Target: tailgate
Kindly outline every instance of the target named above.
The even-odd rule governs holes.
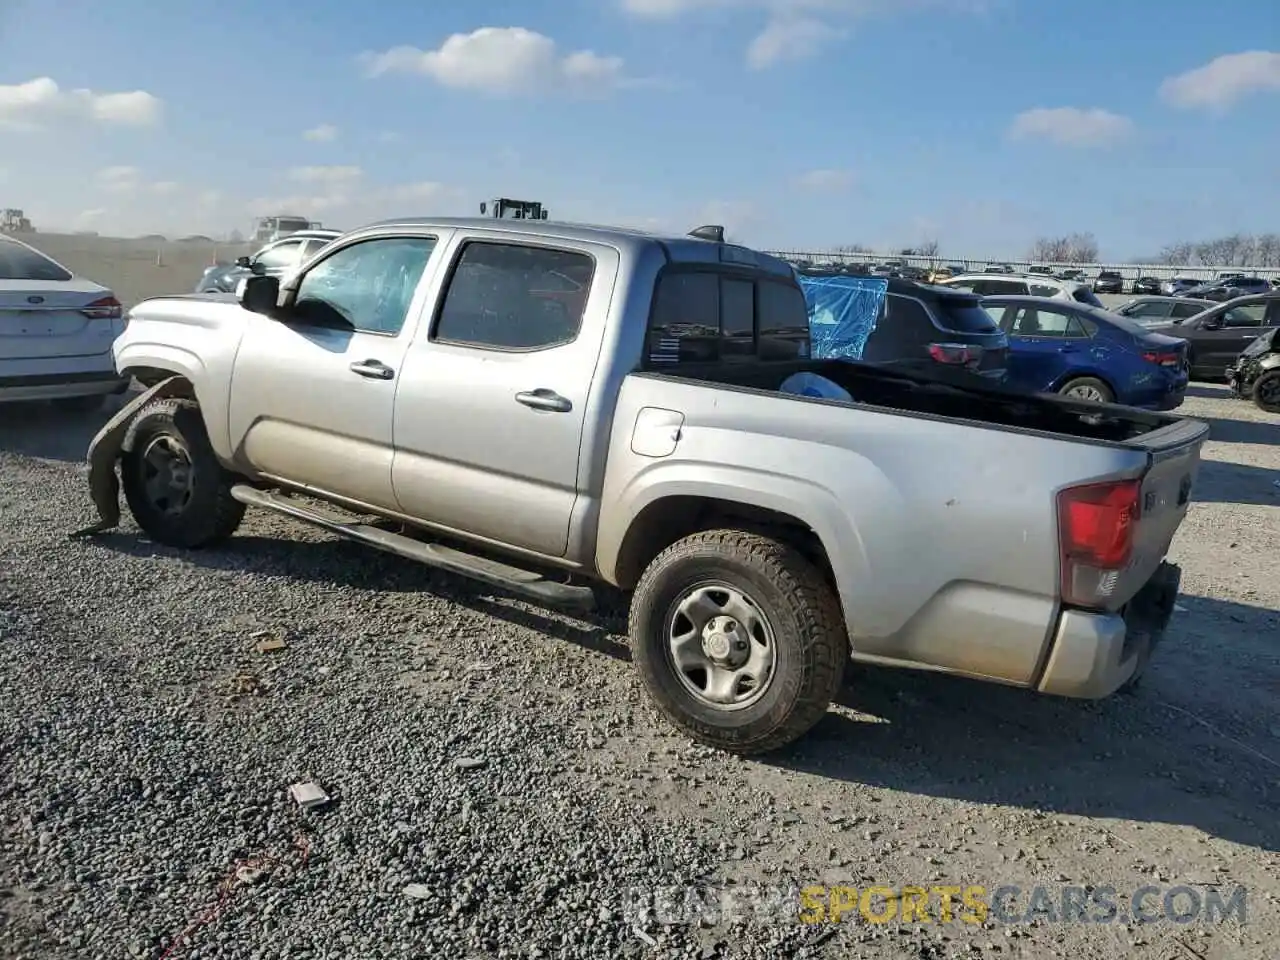
[[[1122,581],[1115,595],[1127,599],[1137,593],[1157,570],[1187,512],[1200,463],[1200,451],[1209,434],[1208,424],[1192,419],[1184,419],[1130,441],[1126,445],[1147,452],[1149,465],[1142,481],[1139,518],[1135,532],[1133,556],[1122,575]]]

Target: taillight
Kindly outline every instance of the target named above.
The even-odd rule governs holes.
[[[1059,534],[1062,598],[1065,603],[1089,607],[1105,606],[1116,589],[1120,573],[1131,559],[1140,504],[1141,482],[1136,479],[1066,488],[1058,494],[1057,503]]]
[[[983,348],[964,344],[946,343],[929,343],[928,348],[929,355],[935,362],[952,365],[975,365],[980,362]]]
[[[1177,352],[1145,352],[1142,357],[1147,361],[1151,363],[1166,367],[1177,368],[1182,365],[1182,361],[1181,354]]]
[[[79,310],[84,316],[90,319],[103,319],[112,320],[121,319],[123,315],[123,307],[115,296],[107,296],[94,301]]]

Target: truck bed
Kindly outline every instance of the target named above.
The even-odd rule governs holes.
[[[1173,415],[1111,404],[1101,414],[1097,404],[1051,395],[1028,395],[994,384],[973,383],[973,378],[934,367],[927,376],[907,370],[843,360],[809,360],[784,363],[728,365],[682,368],[678,378],[756,390],[776,391],[786,378],[797,372],[810,372],[826,378],[847,390],[854,398],[854,403],[926,417],[976,422],[987,425],[1070,437],[1082,441],[1150,450],[1183,445],[1207,433],[1207,424]],[[842,404],[838,401],[798,397],[805,402]]]

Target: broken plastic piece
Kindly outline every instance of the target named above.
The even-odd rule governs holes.
[[[308,810],[323,806],[329,802],[329,796],[319,785],[313,782],[295,784],[289,788],[293,798],[304,810]]]

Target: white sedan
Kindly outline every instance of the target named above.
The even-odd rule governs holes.
[[[123,392],[129,383],[115,372],[111,346],[124,328],[123,307],[111,290],[95,282],[81,278],[38,250],[9,236],[0,236],[0,401],[50,400],[58,405],[76,409],[94,409],[108,395]]]

